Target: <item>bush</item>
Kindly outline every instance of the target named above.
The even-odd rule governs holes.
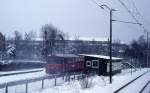
[[[84,76],[79,82],[81,87],[84,89],[93,87],[94,86],[93,82],[93,78],[90,76]]]

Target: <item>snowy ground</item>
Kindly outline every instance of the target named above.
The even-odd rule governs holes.
[[[48,75],[45,73],[45,69],[43,67],[43,71],[39,72],[29,73],[14,75],[8,76],[4,76],[0,77],[0,84],[1,84],[14,81],[23,80],[30,79],[34,79],[40,77]],[[42,81],[40,80],[41,81],[31,82],[33,83],[28,83],[28,93],[32,93],[32,92],[34,93],[34,91],[38,91],[42,89]],[[25,93],[25,89],[26,85],[24,84],[20,84],[22,85],[12,86],[8,86],[8,93]],[[55,85],[55,80],[54,78],[52,79],[45,79],[44,82],[44,88],[48,88],[56,86]],[[65,83],[65,79],[62,78],[64,77],[57,77],[56,80],[56,84],[57,86]],[[5,93],[5,88],[1,89],[0,88],[0,93]],[[12,71],[14,72],[10,72],[11,73],[14,73],[19,72],[17,71]],[[10,73],[9,72],[2,72],[1,72],[3,74],[8,73]],[[32,69],[35,70],[41,70],[39,69]],[[28,70],[22,70],[25,71],[30,71]],[[72,78],[75,76],[71,76]],[[18,71],[20,72],[22,72],[22,71]],[[76,77],[77,79],[77,74]]]
[[[140,92],[142,89],[150,79],[150,72],[148,73],[147,73],[138,79],[134,82],[129,85],[119,92],[120,93],[140,93]],[[150,92],[150,88],[148,92],[148,89],[147,92],[144,93],[149,93]]]
[[[142,69],[141,71],[139,70],[135,72],[131,73],[133,74],[131,76],[130,70],[124,71],[120,74],[113,76],[113,83],[111,84],[109,84],[109,79],[108,77],[104,77],[94,76],[93,79],[93,87],[86,89],[82,89],[80,85],[80,82],[76,80],[76,81],[67,82],[63,84],[60,86],[53,87],[49,88],[44,88],[46,89],[35,92],[37,93],[112,93],[119,88],[130,81],[147,71],[149,69]],[[133,91],[127,92],[127,91],[123,91],[119,93],[140,93],[136,91],[135,92]],[[145,81],[150,79],[148,78],[142,78],[141,82],[139,82],[140,84],[143,80]],[[135,84],[134,86],[133,84],[134,89],[136,88],[137,84]],[[150,75],[150,73],[146,75],[149,77]],[[138,85],[140,85],[139,83]],[[137,88],[139,88],[138,86]],[[33,93],[35,93],[34,91]],[[131,88],[132,90],[132,87]]]
[[[0,75],[7,74],[19,73],[23,72],[27,72],[40,70],[44,70],[44,68],[37,68],[35,69],[26,69],[20,70],[16,71],[18,70],[14,71],[0,71]]]
[[[4,76],[0,77],[0,84],[9,82],[13,81],[22,80],[26,79],[39,77],[47,75],[46,74],[44,68],[39,68],[41,69],[36,69],[24,70],[16,71],[4,72],[0,72],[0,74],[4,74],[13,73],[26,72],[31,71],[42,70],[44,70],[40,72],[28,73],[24,74],[20,74],[8,76]]]
[[[86,89],[82,89],[80,85],[80,82],[76,80],[73,80],[69,82],[65,82],[62,77],[58,78],[57,79],[57,86],[53,86],[55,85],[55,79],[48,79],[44,80],[44,89],[41,88],[42,82],[40,81],[32,83],[29,83],[28,88],[28,93],[100,93],[112,93],[119,88],[130,81],[142,74],[148,70],[150,70],[150,69],[143,69],[141,70],[137,70],[136,72],[130,73],[130,70],[126,70],[121,73],[114,76],[113,77],[113,83],[111,84],[109,84],[109,77],[97,76],[92,77],[93,87]],[[40,72],[30,73],[29,73],[17,75],[2,77],[0,77],[0,84],[2,83],[19,80],[34,78],[44,76],[46,75],[45,71]],[[21,84],[23,85],[13,86],[8,88],[8,93],[25,93],[25,84]],[[150,77],[150,73],[146,75],[146,77],[139,81],[143,81],[144,79],[144,82],[148,81],[149,78],[147,77]],[[0,93],[5,93],[5,89],[0,89]],[[127,92],[123,91],[119,93],[128,93],[128,92]],[[137,84],[132,86],[134,86],[141,85],[137,83],[135,83]],[[130,93],[137,93],[132,91],[133,92],[129,92]],[[146,93],[145,91],[144,93]],[[135,88],[136,90],[136,87]]]
[[[150,82],[144,90],[143,93],[148,93],[149,90],[150,92]]]

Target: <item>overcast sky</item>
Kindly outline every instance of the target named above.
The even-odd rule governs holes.
[[[17,30],[23,32],[21,33],[27,32],[32,30],[37,32],[38,35],[43,24],[52,24],[61,30],[67,33],[72,37],[76,35],[83,37],[91,37],[108,38],[109,36],[109,13],[107,10],[105,11],[100,8],[93,3],[92,0],[0,0],[0,31],[7,36],[12,34],[14,30]],[[119,39],[123,41],[124,42],[128,43],[132,40],[137,38],[138,36],[143,35],[143,31],[140,27],[136,25],[113,22],[113,39]],[[134,21],[132,18],[117,0],[95,0],[103,4],[106,4],[111,7],[118,10],[114,12],[113,17],[115,19],[123,20],[128,21]],[[149,8],[150,0],[133,0],[139,11],[144,17],[146,19],[150,22],[150,12]],[[132,11],[137,17],[141,22],[143,20],[137,15],[132,3],[131,0],[122,0]],[[147,29],[150,29],[150,25],[144,23]]]

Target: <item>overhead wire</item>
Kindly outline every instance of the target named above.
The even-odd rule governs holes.
[[[132,13],[124,3],[125,2],[123,2],[120,0],[119,0],[122,5],[124,6],[127,11],[132,17],[135,21],[136,22],[132,22],[120,21],[120,22],[124,23],[133,23],[133,24],[137,23],[144,31],[144,33],[149,33],[146,29],[142,24],[143,23],[140,23]],[[89,0],[91,1],[96,5],[100,7],[102,4],[103,3],[98,3],[94,0]],[[114,17],[118,19],[118,17],[116,16]],[[115,20],[118,21],[119,23],[119,21],[120,20]],[[109,11],[104,10],[107,12]],[[114,15],[113,14],[113,16],[114,16]],[[128,25],[127,24],[127,26],[128,26]]]
[[[149,34],[149,32],[141,22],[138,21],[140,20],[137,20],[136,16],[132,14],[132,13],[125,4],[122,0],[118,0],[121,4],[127,11],[136,22],[141,24],[143,25],[138,25],[143,28],[144,32],[148,32]]]
[[[116,20],[119,18],[117,16],[113,15],[115,18],[118,18],[116,19],[112,19],[115,21],[125,23],[138,24],[140,25],[142,24],[138,22],[136,23],[136,22],[124,21]],[[100,5],[104,5],[102,3],[98,3],[94,0],[91,0],[93,3],[100,7],[102,6]],[[104,10],[107,12],[109,11]]]
[[[132,0],[131,1],[132,3],[134,8],[135,8],[136,13],[142,18],[144,22],[148,24],[150,27],[150,22],[145,19],[142,14],[141,14],[136,6],[135,2]]]

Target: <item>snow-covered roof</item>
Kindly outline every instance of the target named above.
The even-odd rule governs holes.
[[[98,58],[105,59],[109,60],[111,58],[108,56],[101,55],[89,54],[78,54],[81,56],[85,56]],[[114,57],[112,57],[112,60],[122,60],[122,58]]]
[[[79,40],[88,41],[94,41],[92,40],[97,41],[108,41],[108,38],[104,38],[96,37],[79,37]],[[75,40],[75,37],[70,37],[69,40]]]
[[[39,37],[35,38],[35,41],[43,41],[43,38]]]
[[[104,38],[96,37],[79,37],[79,40],[88,41],[94,41],[92,40],[97,41],[108,41],[108,38]],[[44,39],[40,37],[37,38],[35,38],[35,41],[42,41]],[[74,37],[69,37],[69,40],[76,40],[76,38]]]
[[[63,57],[70,58],[75,57],[79,57],[77,55],[73,54],[56,54],[52,56]],[[52,55],[47,55],[50,56]]]

